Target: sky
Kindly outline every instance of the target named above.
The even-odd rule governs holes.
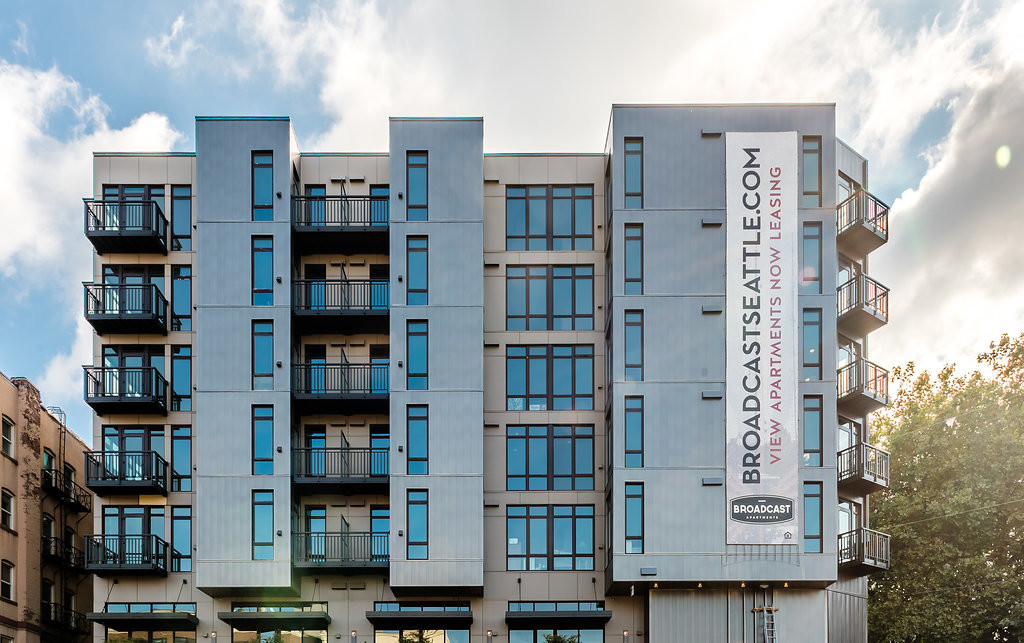
[[[728,0],[649,1],[466,1],[239,0],[145,3],[123,0],[90,3],[7,0],[0,6],[0,296],[0,369],[9,376],[27,376],[40,387],[44,403],[65,408],[71,428],[91,442],[91,413],[82,401],[82,365],[91,363],[91,328],[83,321],[81,283],[91,280],[91,247],[84,238],[81,199],[91,193],[92,151],[192,151],[195,115],[290,115],[303,151],[386,151],[388,116],[484,116],[486,152],[552,151],[601,152],[612,103],[828,102],[837,104],[837,135],[870,160],[870,191],[890,205],[890,241],[870,257],[869,273],[890,288],[890,324],[870,336],[869,356],[884,367],[914,361],[920,371],[955,362],[963,370],[1002,333],[1024,333],[1024,215],[1019,204],[1024,162],[1024,2],[919,0],[733,2]]]

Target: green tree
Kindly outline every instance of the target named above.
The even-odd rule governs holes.
[[[580,639],[579,635],[555,634],[545,634],[544,637],[545,638],[544,643],[580,643]]]
[[[875,423],[878,441],[891,452],[891,479],[888,491],[872,495],[872,528],[891,534],[891,570],[869,577],[869,640],[881,642],[937,641],[1024,641],[1024,386],[1024,335],[1012,340],[1005,335],[978,358],[992,375],[976,372],[961,376],[949,365],[936,374],[916,374],[913,363],[894,369],[890,386],[900,388],[891,408]]]

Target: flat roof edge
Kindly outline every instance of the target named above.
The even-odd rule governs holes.
[[[734,107],[836,107],[836,102],[739,102],[735,103],[638,103],[634,104],[628,103],[613,103],[611,108],[711,108]]]
[[[437,117],[439,116],[425,117],[399,116],[391,116],[388,121],[484,121],[483,117]]]
[[[93,152],[93,157],[124,157],[128,156],[151,157],[158,157],[162,156],[171,157],[196,157],[196,152]]]
[[[290,116],[223,116],[196,116],[195,121],[290,121]]]

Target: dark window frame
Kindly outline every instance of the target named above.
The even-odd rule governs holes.
[[[822,308],[806,308],[802,310],[801,321],[801,354],[802,376],[803,381],[821,380],[823,375],[822,338],[823,326]],[[807,346],[809,328],[817,327],[817,344],[813,346]],[[808,357],[815,354],[817,361]]]
[[[273,370],[274,364],[273,354],[274,332],[274,325],[273,320],[262,320],[251,320],[251,378],[252,390],[273,390],[274,382],[274,374]],[[270,336],[271,348],[271,354],[269,362],[269,372],[257,371],[257,349],[256,345],[257,337],[267,337]],[[257,324],[269,324],[269,333],[264,330],[257,331]],[[266,388],[258,387],[256,383],[264,383],[268,379],[270,386]]]
[[[802,397],[801,415],[801,422],[803,429],[803,466],[816,467],[823,466],[824,411],[823,404],[823,395],[806,395]],[[817,427],[809,426],[809,413],[817,413]],[[817,442],[817,449],[809,448],[808,436],[815,435]]]
[[[594,505],[587,504],[513,505],[506,505],[506,571],[594,571],[596,563],[596,513]],[[566,518],[570,519],[572,527],[572,550],[570,554],[555,554],[555,522]],[[522,554],[513,554],[509,552],[510,521],[525,519],[525,541]],[[533,544],[531,522],[535,520],[543,520],[545,540],[543,554],[536,554],[531,550]],[[590,522],[590,552],[580,551],[576,548],[580,543],[580,531],[581,523]],[[569,559],[572,563],[569,568],[557,566],[558,559]],[[543,561],[543,567],[532,567],[535,561]],[[512,561],[521,561],[523,566],[513,566]]]
[[[629,468],[642,468],[644,464],[644,396],[625,396],[623,407],[624,412],[623,429],[624,457],[624,467]],[[630,449],[630,415],[638,415],[639,429],[639,449]],[[631,456],[638,458],[639,463],[631,462]],[[639,404],[631,407],[631,404]]]
[[[407,150],[406,155],[406,165],[407,221],[429,221],[429,153],[425,150]],[[424,168],[424,191],[422,204],[413,201],[414,197],[411,187],[410,174],[411,168]],[[419,156],[423,157],[423,163],[413,163],[412,159]]]
[[[9,489],[3,487],[0,491],[0,526],[9,531],[14,531],[15,527],[15,507],[16,495]],[[9,506],[4,507],[5,503]]]
[[[506,329],[514,331],[537,330],[594,330],[594,304],[595,270],[592,264],[549,264],[545,265],[510,265],[506,267]],[[570,314],[557,313],[555,296],[557,280],[567,280],[570,284]],[[522,306],[523,314],[510,314],[512,300],[509,286],[518,281],[524,281]],[[538,281],[544,289],[544,310],[540,312],[531,309],[531,289]],[[590,313],[577,309],[580,288],[589,290]],[[563,326],[565,319],[569,321],[568,327]]]
[[[11,602],[15,601],[14,591],[15,579],[15,564],[6,559],[0,560],[0,599]],[[3,576],[9,577],[5,581]]]
[[[623,334],[624,344],[623,356],[624,362],[624,381],[644,381],[644,355],[645,351],[644,340],[644,310],[624,310],[624,330]],[[639,362],[628,362],[631,349],[629,343],[629,328],[639,328]]]
[[[507,345],[506,347],[506,410],[511,411],[540,410],[594,410],[595,384],[595,353],[593,344]],[[568,359],[571,363],[570,395],[556,394],[554,384],[555,359]],[[524,360],[525,387],[523,395],[512,395],[509,390],[509,369],[514,360]],[[539,395],[531,395],[531,362],[535,359],[544,359],[545,386],[544,393]],[[580,393],[580,384],[577,380],[578,362],[590,360],[589,377],[591,385],[589,393]],[[542,400],[543,408],[530,408],[537,400]],[[569,399],[569,405],[565,406],[560,403]],[[521,405],[512,400],[521,400]],[[568,355],[558,354],[568,351]]]
[[[173,425],[171,429],[171,491],[192,492],[192,438],[190,425]],[[179,459],[176,444],[185,442],[187,446],[188,461],[182,464],[184,471],[179,470]]]
[[[822,206],[823,198],[823,185],[822,166],[823,148],[821,136],[803,136],[801,143],[801,163],[800,167],[801,177],[801,193],[800,208],[817,208]],[[815,155],[817,159],[817,189],[807,190],[807,179],[805,175],[806,159],[807,155]],[[810,143],[811,149],[807,148]]]
[[[274,240],[273,236],[263,235],[252,235],[251,240],[251,306],[274,306],[274,281],[273,274]],[[269,254],[271,267],[268,277],[268,284],[257,284],[257,277],[256,260],[259,252]],[[257,242],[269,242],[269,246],[257,246]],[[262,298],[269,295],[269,299]]]
[[[192,572],[192,544],[194,540],[192,532],[192,505],[184,506],[171,506],[170,518],[171,571],[180,572]],[[185,551],[180,551],[176,526],[180,522],[187,523],[188,542],[183,545]]]
[[[642,223],[626,223],[624,227],[623,246],[623,295],[643,295],[644,287],[644,227]],[[631,243],[638,244],[639,262],[639,275],[631,275],[629,268],[629,253]]]
[[[517,425],[506,426],[506,491],[593,491],[595,487],[595,463],[596,459],[594,426],[585,424],[573,425],[551,424]],[[556,471],[555,463],[556,441],[569,439],[571,472],[567,474]],[[544,442],[544,474],[531,472],[531,442],[535,440]],[[515,441],[522,441],[523,465],[523,474],[510,474],[510,467]],[[580,463],[578,452],[588,440],[590,452],[589,471],[576,469]],[[569,480],[569,485],[559,484],[557,480]],[[513,481],[522,481],[521,486]],[[543,485],[534,485],[541,481]]]
[[[170,384],[171,394],[171,411],[191,412],[192,408],[192,349],[191,345],[172,345],[170,352],[170,366],[171,380]],[[185,385],[185,392],[179,390],[176,385],[178,381],[177,370],[185,362],[188,367],[187,377],[188,381]]]
[[[272,150],[253,150],[251,153],[251,171],[250,175],[251,185],[251,202],[252,216],[251,220],[255,222],[264,222],[273,221],[273,199],[274,193],[273,170],[274,164]],[[269,168],[271,172],[271,201],[270,205],[261,204],[257,206],[256,199],[256,192],[257,188],[256,179],[256,170]],[[261,162],[257,163],[257,156],[270,155],[270,163]]]
[[[274,410],[273,405],[255,404],[251,406],[251,436],[250,447],[252,464],[251,469],[251,475],[274,475],[274,449],[273,444]],[[270,419],[270,448],[269,455],[265,454],[257,455],[257,422]],[[262,470],[260,465],[264,465],[269,462],[269,471]],[[258,414],[269,410],[269,416]]]
[[[251,493],[251,550],[252,560],[274,560],[274,524],[273,519],[275,498],[273,489],[253,489]],[[269,541],[257,540],[257,531],[256,506],[269,506],[271,514],[270,537]],[[261,556],[257,558],[257,547],[269,547],[270,553],[269,557]],[[258,499],[257,494],[269,494],[269,502],[262,496]]]
[[[802,223],[801,232],[801,245],[800,249],[801,261],[800,294],[822,294],[823,239],[823,224],[819,221],[811,221]],[[808,244],[816,244],[816,256],[811,258],[808,257]],[[813,260],[815,265],[810,265],[809,260]],[[814,273],[811,277],[809,273]]]
[[[824,520],[823,483],[816,481],[808,481],[803,483],[803,533],[804,553],[823,553],[823,528]],[[818,505],[818,512],[817,534],[808,533],[808,521],[810,513],[807,509],[809,500],[813,501],[816,497]],[[817,543],[816,548],[808,548],[808,542]]]
[[[171,310],[171,331],[192,331],[192,267],[188,265],[171,265]],[[176,287],[177,282],[187,282],[187,300],[179,307],[179,293]]]
[[[171,185],[171,251],[192,251],[192,194],[191,185]],[[188,203],[188,221],[180,224],[180,217],[178,204],[183,201]],[[179,234],[179,225],[183,225],[188,234]]]
[[[625,554],[643,554],[645,543],[645,508],[644,483],[636,481],[627,481],[624,487],[624,518]],[[630,534],[630,516],[629,499],[639,499],[639,525],[640,529],[639,534]],[[639,544],[639,551],[630,551],[630,542]]]
[[[429,409],[427,405],[407,405],[407,433],[406,437],[407,451],[407,475],[428,475],[429,471]],[[413,422],[422,420],[424,427],[423,441],[426,451],[422,456],[413,454]],[[423,415],[413,415],[414,412],[422,411]],[[422,462],[422,471],[416,465]]]
[[[407,279],[406,304],[410,306],[428,305],[429,295],[429,243],[427,235],[408,235],[406,239],[406,273]],[[422,254],[424,265],[423,288],[413,287],[414,281],[412,265],[412,258],[414,254]],[[415,247],[411,244],[422,241],[423,245]],[[422,300],[417,296],[422,294]]]
[[[594,184],[580,183],[578,184],[527,184],[506,186],[505,198],[506,234],[506,251],[594,251]],[[567,199],[570,201],[570,223],[571,231],[569,235],[555,234],[555,201]],[[530,230],[530,202],[543,200],[545,215],[544,224],[544,234],[539,234]],[[523,201],[523,234],[509,234],[510,204]],[[577,202],[589,203],[590,223],[588,234],[579,234],[577,220]],[[568,247],[555,247],[564,243],[568,239]],[[564,194],[563,190],[569,190],[569,194]]]
[[[15,425],[14,420],[4,414],[0,420],[0,453],[12,459],[15,459],[14,446],[14,429]]]
[[[624,197],[623,208],[632,210],[644,208],[644,137],[624,137],[623,142],[623,151],[624,155],[623,170],[623,193]],[[639,156],[639,175],[640,192],[632,192],[628,191],[629,179],[629,164],[628,159],[632,156]],[[628,205],[631,198],[639,198],[639,206],[634,206]],[[639,149],[629,149],[630,144],[639,144]]]
[[[407,320],[406,333],[407,390],[429,390],[429,320]],[[422,372],[414,371],[411,356],[412,352],[411,337],[423,337],[424,345],[424,368]],[[413,330],[413,324],[423,324],[423,330]],[[422,378],[422,382],[417,381]]]
[[[407,560],[429,560],[429,491],[425,489],[407,489],[406,517],[407,521]],[[420,540],[413,540],[412,519],[412,506],[423,506],[424,514],[424,538]],[[414,558],[413,553],[413,547],[422,547],[422,557],[417,550]],[[422,493],[422,498],[417,495]]]

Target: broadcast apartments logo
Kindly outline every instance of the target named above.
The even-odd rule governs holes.
[[[735,498],[731,502],[731,519],[738,522],[753,524],[775,524],[787,522],[793,519],[793,499],[776,496],[744,496]]]

